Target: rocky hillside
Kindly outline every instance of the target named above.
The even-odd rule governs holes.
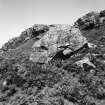
[[[101,11],[100,13],[94,12],[89,13],[84,16],[80,18],[75,22],[73,26],[65,24],[54,24],[50,25],[36,24],[22,32],[21,35],[10,40],[6,43],[3,46],[0,50],[0,105],[105,105],[105,11]]]

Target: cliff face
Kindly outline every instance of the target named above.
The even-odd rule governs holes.
[[[93,12],[89,13],[82,17],[77,20],[74,24],[74,27],[66,24],[56,24],[50,25],[36,24],[22,32],[20,36],[12,39],[7,42],[3,46],[0,50],[0,105],[105,105],[105,22],[104,24],[105,16],[105,11],[101,11],[100,13]]]

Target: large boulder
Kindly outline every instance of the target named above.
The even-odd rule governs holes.
[[[35,38],[41,35],[42,34],[43,34],[49,30],[49,26],[48,25],[40,24],[36,24],[31,27],[27,29],[22,32],[21,33],[19,37],[16,37],[11,39],[6,43],[2,46],[2,50],[7,51],[10,49],[15,49],[23,44],[28,40],[33,39],[31,38]]]
[[[34,61],[32,62],[46,63],[52,59],[59,51],[64,51],[64,55],[69,54],[74,51],[78,50],[80,48],[85,44],[87,43],[87,42],[86,38],[82,36],[80,31],[79,29],[75,27],[71,27],[70,25],[64,25],[66,24],[62,25],[58,24],[56,25],[50,25],[49,31],[46,32],[43,37],[42,37],[37,41],[33,44],[32,49],[33,47],[33,50],[30,56],[30,60]]]

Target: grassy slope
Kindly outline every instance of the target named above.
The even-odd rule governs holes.
[[[104,41],[105,25],[103,25],[103,26],[89,30],[82,30],[83,35],[88,38],[89,41],[97,45],[97,49],[92,49],[84,48],[80,50],[77,54],[75,54],[71,57],[63,61],[61,60],[57,60],[50,62],[48,63],[50,64],[42,65],[36,64],[30,61],[29,62],[28,53],[30,53],[30,49],[34,42],[33,38],[22,45],[12,50],[8,53],[6,53],[7,56],[1,60],[0,65],[0,105],[70,105],[74,104],[79,105],[105,105],[105,63],[101,61],[105,60],[104,53],[104,48],[105,46]],[[84,65],[84,69],[74,64],[77,61],[81,59],[88,54],[90,54],[92,63],[97,67],[93,68],[88,65]],[[8,85],[7,86],[3,86],[3,81],[7,81]],[[92,55],[97,54],[97,57]]]

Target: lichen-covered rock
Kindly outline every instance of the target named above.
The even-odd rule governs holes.
[[[83,45],[87,43],[87,42],[86,38],[82,36],[80,30],[78,28],[72,27],[69,25],[61,25],[60,24],[56,25],[50,26],[49,31],[47,31],[41,39],[35,42],[33,46],[32,45],[33,51],[30,56],[30,60],[34,61],[35,62],[46,63],[52,59],[56,53],[62,50],[65,51],[68,49],[71,49],[65,54],[69,54],[71,51],[72,49],[72,52],[77,50],[83,46]]]

